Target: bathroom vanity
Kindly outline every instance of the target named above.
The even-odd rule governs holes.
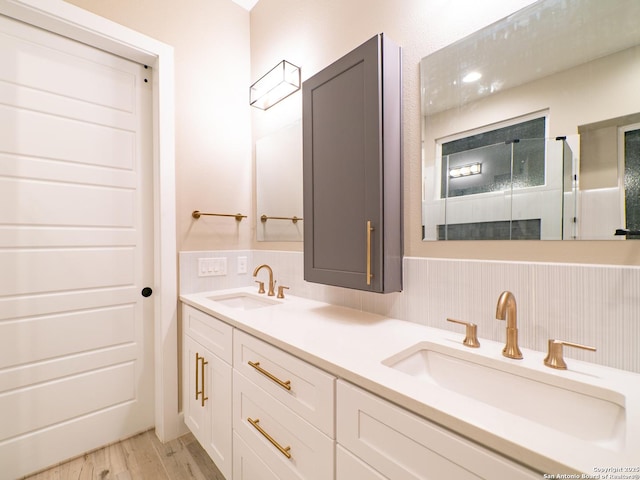
[[[522,349],[524,360],[503,358],[501,344],[481,339],[481,348],[471,349],[462,345],[464,335],[292,296],[280,300],[256,293],[255,287],[182,295],[184,321],[183,350],[183,403],[186,423],[228,479],[399,479],[483,478],[534,479],[550,473],[594,473],[599,468],[640,466],[640,375],[569,359],[569,370],[559,371],[543,366],[544,353]]]

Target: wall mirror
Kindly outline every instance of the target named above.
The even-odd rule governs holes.
[[[620,240],[639,238],[640,220],[640,31],[636,22],[640,15],[639,0],[541,0],[516,13],[424,58],[421,62],[423,199],[422,222],[424,240],[465,239],[558,239]]]
[[[256,194],[257,216],[256,225],[257,241],[303,241],[302,140],[302,121],[298,121],[257,140],[255,146],[256,172]]]

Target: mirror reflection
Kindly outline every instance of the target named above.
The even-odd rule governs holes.
[[[256,229],[258,241],[303,241],[302,142],[302,129],[301,120],[295,123],[257,140],[255,145],[256,173],[256,194],[257,216]]]
[[[421,60],[423,159],[423,239],[630,239],[640,228],[640,92],[637,87],[640,76],[640,31],[635,24],[640,15],[640,2],[633,0],[543,0]]]

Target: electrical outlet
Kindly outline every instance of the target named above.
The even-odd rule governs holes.
[[[237,273],[240,274],[246,274],[247,272],[247,257],[245,256],[239,256],[237,259]]]

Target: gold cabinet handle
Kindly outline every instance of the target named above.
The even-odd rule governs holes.
[[[366,234],[366,282],[368,286],[371,285],[371,280],[374,276],[371,272],[371,234],[374,230],[371,224],[371,221],[367,221]]]
[[[260,366],[260,362],[256,362],[248,361],[248,364],[259,372],[264,375],[268,378],[276,383],[283,388],[289,391],[291,390],[290,380],[284,381],[281,380],[274,375],[264,369]]]
[[[449,318],[447,318],[448,323],[449,322],[466,326],[465,334],[466,332],[463,342],[464,345],[473,348],[479,348],[480,344],[477,337],[477,326],[476,324]]]
[[[561,340],[549,339],[548,342],[548,353],[544,360],[544,365],[557,369],[568,369],[563,357],[563,346],[568,346],[591,351],[596,351],[595,347],[578,344]]]
[[[283,447],[274,439],[263,429],[258,425],[259,419],[252,420],[249,416],[247,419],[250,424],[257,430],[273,445],[286,457],[289,459],[292,457],[290,453],[289,454],[291,446]]]
[[[199,387],[199,381],[198,368],[200,359],[199,354],[200,353],[196,352],[195,357],[195,400],[198,400],[200,394]]]
[[[204,357],[201,357],[201,379],[202,387],[201,406],[204,407],[205,405],[205,401],[209,399],[208,398],[205,394],[206,389],[205,386],[205,367],[208,363],[209,362],[205,361]]]
[[[199,352],[196,352],[195,359],[195,398],[197,401],[201,394],[201,406],[205,407],[205,401],[209,399],[205,395],[205,371],[204,367],[208,363],[203,356],[199,356]],[[199,378],[198,372],[198,367],[200,362],[200,381]],[[201,381],[202,387],[201,391],[199,388],[199,384]]]

